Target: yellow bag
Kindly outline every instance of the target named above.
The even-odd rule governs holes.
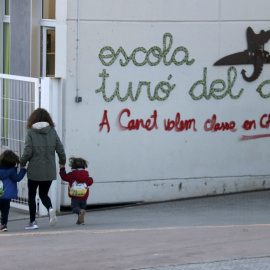
[[[70,189],[69,193],[71,196],[82,197],[86,195],[88,189],[86,184],[84,183],[79,183],[75,181],[74,181]]]

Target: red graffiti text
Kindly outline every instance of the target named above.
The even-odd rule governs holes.
[[[265,114],[261,117],[260,122],[260,127],[263,128],[268,129],[270,124],[270,114],[266,115],[268,114]]]
[[[107,110],[104,110],[104,112],[103,116],[102,121],[99,125],[100,129],[98,130],[101,132],[105,124],[107,127],[107,131],[109,134],[110,130],[110,126],[107,115]]]
[[[211,119],[206,120],[205,124],[204,125],[204,130],[207,131],[213,131],[211,132],[222,131],[229,130],[233,132],[235,132],[238,130],[235,128],[236,124],[234,121],[228,122],[230,123],[226,122],[217,123],[217,118],[215,114],[214,114]]]
[[[255,120],[249,121],[251,120],[245,120],[245,121],[242,126],[243,129],[246,130],[251,130],[252,128],[256,129],[256,122]]]
[[[145,120],[141,119],[131,119],[128,123],[127,125],[123,125],[122,122],[122,117],[124,118],[125,114],[128,117],[130,117],[130,113],[131,114],[129,109],[123,109],[119,114],[118,118],[118,122],[121,130],[139,130],[140,127],[145,129],[148,131],[150,131],[154,129],[158,129],[157,122],[157,112],[158,111],[154,110],[153,115],[151,115],[149,119]]]
[[[165,119],[164,120],[164,128],[166,131],[170,131],[173,129],[175,129],[176,132],[178,132],[191,129],[193,125],[193,131],[197,131],[196,127],[195,126],[196,122],[195,119],[183,120],[181,120],[181,116],[179,112],[176,115],[175,120]]]

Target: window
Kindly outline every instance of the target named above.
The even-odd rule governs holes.
[[[42,38],[46,39],[46,48],[45,52],[46,58],[46,67],[43,67],[45,72],[45,68],[46,68],[46,77],[54,77],[55,75],[55,30],[52,28],[48,28],[44,27],[43,29],[44,33],[44,37]],[[45,74],[42,75],[45,76]],[[45,59],[44,60],[45,62]]]
[[[9,4],[10,0],[5,0],[5,15],[8,16],[10,15],[10,2]]]
[[[50,19],[55,20],[56,16],[55,15],[55,1],[57,0],[43,0],[42,3],[42,19]]]
[[[41,30],[43,34],[42,33],[41,48],[42,46],[41,55],[41,75],[44,77],[54,77],[55,75],[55,34],[56,34],[54,25],[56,17],[55,14],[55,10],[56,0],[43,0],[42,3],[42,18],[41,22],[42,28]]]

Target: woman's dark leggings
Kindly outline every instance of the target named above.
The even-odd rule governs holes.
[[[52,206],[51,201],[48,195],[49,190],[52,183],[52,181],[36,181],[28,179],[28,200],[30,216],[30,222],[31,222],[35,221],[36,211],[36,202],[35,198],[36,198],[37,189],[39,186],[39,195],[40,199],[45,207],[49,210]]]

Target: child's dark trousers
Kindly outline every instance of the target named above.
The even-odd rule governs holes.
[[[85,200],[80,200],[72,198],[71,199],[71,206],[72,212],[77,214],[80,215],[82,209],[86,209],[87,203],[87,201]]]
[[[11,199],[0,199],[0,203],[1,219],[1,225],[7,225],[8,221],[8,218],[10,206]]]

